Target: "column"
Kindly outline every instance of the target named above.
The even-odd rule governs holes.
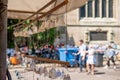
[[[116,1],[113,0],[113,17],[116,18],[117,14],[117,11],[115,10],[120,10],[118,6],[120,5],[117,5],[118,0],[114,0]]]
[[[100,12],[99,10],[100,14],[100,18],[102,18],[102,0],[99,0],[100,4],[100,10],[99,8]]]
[[[106,17],[109,18],[109,0],[106,0]]]
[[[88,0],[86,3],[85,9],[86,13],[85,12],[86,19],[88,16]]]
[[[118,23],[120,26],[120,14],[119,16],[120,12],[120,7],[119,3],[120,5],[120,0],[117,0],[118,4],[117,2],[116,12],[117,10],[117,16],[116,16],[118,19]]]
[[[92,8],[93,12],[92,10],[93,13],[93,18],[95,18],[95,0],[93,0],[92,5],[93,10]]]
[[[6,62],[6,55],[7,41],[7,0],[0,0],[0,80],[6,80],[6,69],[7,71]]]

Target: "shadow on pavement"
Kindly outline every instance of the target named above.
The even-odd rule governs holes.
[[[105,72],[95,72],[95,75],[101,75],[105,74]]]

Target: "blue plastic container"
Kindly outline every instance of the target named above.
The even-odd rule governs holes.
[[[60,48],[58,49],[60,57],[59,55],[60,59],[60,61],[62,61],[69,62],[71,66],[72,64],[72,67],[75,63],[73,62],[76,61],[76,57],[71,53],[76,53],[78,50],[78,48]]]

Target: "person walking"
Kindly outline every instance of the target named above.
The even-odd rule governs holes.
[[[90,43],[88,51],[86,51],[87,55],[86,65],[87,67],[87,73],[88,71],[87,75],[88,74],[92,73],[90,74],[94,75],[95,64],[96,62],[95,53],[99,53],[100,54],[104,52],[105,51],[101,49],[99,50],[100,49],[96,50],[94,46],[95,45],[91,45]]]
[[[87,52],[88,53],[87,58],[87,62],[86,60],[87,64],[86,67],[87,65],[87,71],[88,73],[86,74],[90,74],[90,72],[93,76],[94,74],[94,70],[95,58],[94,56],[95,50],[93,46],[94,45],[89,45],[89,48]]]
[[[80,72],[82,72],[84,70],[81,68],[86,67],[86,54],[87,46],[85,45],[83,40],[79,40],[79,49],[78,53],[74,54],[75,55],[79,55],[79,60]]]
[[[116,66],[114,58],[115,52],[111,45],[109,45],[108,48],[105,53],[106,53],[107,62],[105,68],[104,66],[105,69],[109,67],[110,67],[110,61],[112,61],[114,69],[115,68],[116,68],[115,64]]]

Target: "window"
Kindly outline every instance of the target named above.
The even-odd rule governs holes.
[[[80,13],[79,15],[80,19],[82,17],[103,17],[104,18],[109,17],[109,18],[113,17],[113,0],[93,0],[89,0],[88,3],[87,3],[83,6],[80,8],[79,13]],[[106,2],[108,1],[108,3]],[[93,2],[94,1],[96,2]]]
[[[90,34],[90,41],[107,41],[107,31],[101,32],[91,31]]]
[[[88,17],[92,17],[92,13],[93,15],[92,10],[92,1],[89,1],[88,4]]]
[[[100,8],[99,10],[100,6],[99,8],[100,5],[99,4],[99,0],[95,0],[95,17],[100,17],[100,13],[99,15],[100,11],[99,12]]]
[[[85,13],[86,13],[85,9],[85,5],[81,7],[79,11],[80,11],[80,17],[85,17]]]
[[[102,0],[102,17],[106,17],[106,0]]]

